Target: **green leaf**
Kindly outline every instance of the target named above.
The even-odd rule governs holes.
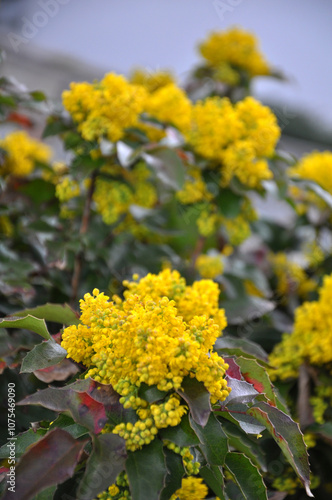
[[[201,467],[199,472],[200,476],[204,479],[204,481],[220,500],[226,500],[224,489],[224,479],[221,467],[214,465],[208,465]]]
[[[13,314],[13,316],[24,316],[28,314],[32,315],[37,318],[43,319],[47,321],[50,321],[65,325],[79,325],[79,319],[77,315],[73,309],[67,304],[57,304],[47,303],[47,304],[30,309],[26,309],[22,311],[19,311]]]
[[[53,184],[42,179],[34,179],[29,182],[20,186],[19,191],[26,195],[30,197],[33,202],[38,205],[53,199],[55,196],[55,188]]]
[[[190,412],[193,419],[196,423],[202,426],[206,425],[210,415],[211,411],[210,394],[205,387],[203,383],[198,381],[195,378],[185,377],[182,383],[182,390],[177,391],[180,396],[186,401],[189,407]]]
[[[114,434],[103,434],[102,436],[93,436],[93,448],[90,456],[87,462],[85,473],[80,483],[77,495],[77,500],[90,500],[106,489],[115,482],[118,475],[124,469],[126,457],[125,442],[122,438]]]
[[[138,394],[139,397],[150,403],[153,403],[160,400],[164,399],[167,394],[167,392],[162,391],[158,390],[156,386],[150,386],[144,383],[142,383],[139,389]]]
[[[199,446],[208,463],[211,465],[223,465],[228,451],[228,440],[226,435],[224,432],[220,423],[216,418],[213,413],[211,413],[207,423],[203,428],[195,422],[191,420],[191,425],[200,440],[201,444]]]
[[[161,491],[165,483],[167,472],[163,450],[163,445],[159,439],[155,438],[149,445],[143,446],[143,448],[134,452],[128,452],[128,457],[126,463],[126,470],[131,492],[132,500],[159,500]]]
[[[26,431],[15,436],[15,454],[16,458],[20,458],[25,452],[28,447],[38,441],[44,436],[47,431],[44,429],[38,429],[36,430],[30,429]],[[9,458],[10,451],[7,443],[0,447],[0,459]]]
[[[181,420],[180,424],[174,427],[170,426],[164,429],[160,429],[159,434],[162,439],[170,441],[181,447],[187,447],[194,446],[200,443],[200,441],[190,424],[188,415],[184,415]]]
[[[4,104],[11,107],[15,107],[16,106],[16,102],[14,98],[10,96],[0,95],[0,105]]]
[[[47,100],[46,96],[43,92],[39,91],[32,91],[31,93],[30,91],[30,95],[35,101],[39,102]]]
[[[178,454],[164,447],[164,452],[166,461],[167,473],[165,481],[165,486],[160,495],[160,500],[169,500],[176,490],[181,487],[182,479],[185,474],[185,470],[183,464],[181,455]]]
[[[43,132],[43,133],[42,137],[45,138],[51,136],[57,135],[69,130],[70,130],[70,126],[69,125],[64,123],[60,118],[56,117],[51,117],[48,121],[48,122]]]
[[[222,306],[225,310],[228,323],[234,325],[238,325],[250,322],[274,310],[276,305],[271,301],[258,297],[248,295],[245,297],[241,297],[234,299],[225,300],[222,302]]]
[[[226,354],[230,355],[243,356],[247,358],[259,359],[259,362],[265,366],[269,366],[267,362],[268,360],[268,356],[266,352],[257,344],[248,340],[236,338],[228,336],[218,337],[215,344],[214,349],[222,356]]]
[[[55,491],[57,490],[57,485],[53,485],[55,486],[51,486],[38,493],[33,499],[34,500],[48,500],[53,499]]]
[[[267,500],[267,491],[261,475],[255,465],[253,465],[249,458],[245,457],[243,454],[231,452],[226,456],[225,466],[232,476],[244,497],[242,498],[249,500]]]
[[[40,335],[44,338],[48,340],[52,340],[51,336],[47,329],[45,321],[41,319],[35,317],[28,314],[28,315],[22,318],[18,318],[10,316],[0,319],[0,326],[6,328],[23,328],[34,332]]]
[[[227,436],[229,441],[229,445],[237,451],[242,452],[246,456],[251,459],[253,463],[259,467],[265,473],[267,470],[266,458],[258,441],[254,438],[252,439],[245,434],[239,427],[232,423],[228,421],[223,421],[222,427]]]
[[[65,431],[60,429],[55,429],[47,434],[35,444],[24,454],[16,467],[15,492],[15,498],[22,500],[31,500],[36,494],[53,485],[61,483],[72,476],[87,441],[77,441]],[[2,500],[12,500],[12,492],[8,490]]]
[[[310,480],[310,473],[307,450],[303,437],[298,424],[293,421],[290,417],[280,410],[264,402],[258,402],[248,410],[248,414],[253,416],[266,427],[282,451],[302,482],[308,496],[313,496],[309,488]]]
[[[229,218],[233,218],[240,214],[243,200],[243,197],[235,193],[230,189],[222,189],[219,194],[215,200],[218,206],[220,211],[224,216]]]
[[[165,147],[152,150],[145,158],[148,164],[150,164],[155,170],[158,178],[167,185],[176,190],[182,189],[185,179],[185,167],[179,156],[174,150]]]
[[[58,344],[53,340],[49,340],[41,343],[37,345],[25,356],[23,360],[22,365],[20,372],[23,373],[29,373],[52,366],[62,361],[67,355],[67,351]]]
[[[89,432],[87,428],[79,424],[75,423],[73,419],[69,416],[65,414],[60,414],[58,418],[52,422],[50,426],[50,430],[57,428],[63,429],[76,439],[85,435]]]

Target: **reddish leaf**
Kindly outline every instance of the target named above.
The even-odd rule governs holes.
[[[7,121],[13,122],[19,124],[19,125],[31,128],[33,125],[32,121],[27,116],[20,113],[14,112],[11,112],[7,118]]]
[[[36,404],[55,411],[69,411],[76,422],[86,427],[97,435],[102,430],[107,420],[105,406],[101,403],[92,398],[89,394],[82,392],[75,392],[73,389],[65,387],[66,388],[48,388],[26,397],[26,398],[18,403],[18,405],[31,404]]]
[[[76,466],[87,441],[77,441],[65,431],[60,429],[55,429],[46,435],[34,445],[24,454],[16,467],[15,490],[14,497],[21,500],[28,500],[32,498],[39,492],[50,486],[62,483],[73,475]],[[12,500],[14,494],[8,490],[2,500]]]
[[[241,380],[241,372],[239,366],[238,366],[233,358],[223,357],[224,361],[229,365],[229,367],[226,372],[227,375],[238,380]]]
[[[63,361],[57,364],[47,368],[34,371],[34,375],[40,380],[46,383],[50,383],[54,381],[61,381],[65,380],[70,376],[75,375],[80,369],[72,362],[68,359],[64,359]]]

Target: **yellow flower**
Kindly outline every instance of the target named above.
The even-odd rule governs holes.
[[[76,362],[83,362],[89,369],[87,375],[102,383],[111,384],[121,396],[120,402],[124,407],[136,410],[138,420],[134,423],[120,423],[112,431],[125,439],[127,448],[133,451],[152,441],[160,428],[178,425],[187,408],[175,391],[180,388],[184,377],[189,375],[202,382],[210,393],[212,403],[226,398],[229,393],[224,375],[228,366],[218,354],[212,352],[213,345],[226,325],[225,313],[218,306],[219,289],[217,284],[209,280],[203,280],[187,287],[184,279],[177,272],[166,269],[157,275],[150,274],[138,281],[124,282],[128,289],[124,294],[124,300],[114,296],[112,301],[96,288],[92,295],[86,294],[80,304],[82,312],[79,325],[66,328],[63,333],[62,345]],[[150,404],[139,396],[138,391],[142,383],[156,386],[161,391],[169,392],[166,398],[157,404]]]
[[[295,262],[288,259],[285,253],[280,252],[275,254],[271,254],[269,258],[272,265],[272,267],[277,279],[277,289],[278,295],[282,298],[297,293],[300,297],[305,298],[308,294],[316,289],[317,285],[315,281],[308,278],[304,270]]]
[[[288,171],[289,175],[299,178],[314,181],[331,194],[332,194],[332,152],[328,151],[322,152],[315,151],[303,157],[301,161],[296,166],[289,169]]]
[[[315,366],[328,365],[332,360],[332,353],[331,349],[332,341],[332,317],[331,310],[332,288],[332,275],[324,277],[323,285],[319,291],[319,299],[316,301],[306,302],[296,309],[295,316],[294,330],[292,334],[284,334],[282,342],[275,347],[270,357],[270,364],[277,368],[271,376],[284,379],[296,377],[300,366],[306,360]]]
[[[223,263],[220,256],[216,256],[204,255],[202,254],[196,259],[195,266],[198,271],[203,278],[213,279],[217,276],[222,273],[224,268]]]
[[[11,175],[19,177],[23,177],[28,175],[35,169],[36,162],[47,163],[50,159],[51,155],[51,151],[49,147],[30,137],[23,131],[17,131],[9,134],[4,139],[0,139],[0,147],[5,150],[5,156],[3,164],[0,165],[0,175],[4,176]]]
[[[120,140],[123,136],[127,128],[135,126],[138,122],[139,116],[145,105],[147,95],[145,89],[141,86],[129,84],[123,76],[109,73],[101,81],[90,84],[86,82],[80,83],[71,83],[70,90],[63,91],[63,104],[65,108],[71,115],[84,139],[89,141],[96,140],[106,137],[113,142]]]
[[[75,197],[79,196],[80,192],[80,188],[78,182],[68,176],[66,176],[61,179],[56,186],[56,195],[58,199],[62,202],[66,202]]]
[[[218,70],[227,64],[236,70],[243,70],[247,72],[249,76],[266,75],[270,73],[269,67],[263,56],[260,52],[258,47],[258,43],[254,35],[238,28],[232,28],[224,32],[213,32],[199,47],[201,55],[207,60],[207,64]]]
[[[141,85],[149,92],[153,92],[169,84],[175,84],[175,80],[171,72],[163,70],[160,71],[150,72],[140,68],[136,68],[132,73],[130,79],[130,83],[137,85]]]
[[[209,201],[214,197],[209,191],[203,179],[202,172],[198,167],[192,167],[188,169],[187,174],[187,178],[184,184],[182,189],[176,192],[176,196],[179,201],[184,204],[189,204],[198,202],[203,201]]]
[[[177,128],[180,132],[185,133],[189,130],[190,126],[191,108],[191,103],[183,90],[178,87],[173,83],[171,83],[162,87],[150,94],[146,102],[145,111],[152,117],[166,124],[170,124]]]
[[[172,495],[171,500],[177,500],[175,499],[184,500],[201,500],[205,499],[208,493],[208,487],[203,483],[203,479],[190,476],[182,479],[181,489],[179,489]]]

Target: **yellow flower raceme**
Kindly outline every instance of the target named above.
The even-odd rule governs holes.
[[[315,151],[302,158],[298,164],[288,170],[289,175],[299,178],[314,181],[331,194],[332,194],[332,152],[328,151],[322,152]]]
[[[149,275],[138,282],[124,283],[128,287],[123,301],[117,296],[112,303],[107,296],[94,289],[93,296],[86,294],[81,302],[81,324],[64,329],[62,345],[75,361],[84,363],[89,369],[87,375],[102,383],[111,384],[121,396],[120,401],[125,408],[134,408],[138,417],[137,423],[121,423],[111,431],[125,438],[127,447],[132,451],[152,441],[160,428],[178,425],[187,409],[175,391],[180,388],[184,377],[188,376],[193,377],[202,382],[210,393],[212,403],[226,398],[229,392],[224,376],[227,366],[218,354],[212,352],[213,345],[226,324],[224,312],[218,308],[218,299],[219,291],[216,283],[205,279],[189,287],[177,272],[166,269],[158,275]],[[156,386],[160,391],[170,392],[162,402],[150,405],[137,394],[142,383]]]
[[[175,84],[175,79],[171,72],[163,70],[153,72],[149,72],[143,69],[138,68],[134,70],[130,78],[130,83],[143,86],[147,91],[151,93],[167,85],[171,84]]]
[[[193,168],[188,168],[187,178],[181,190],[177,191],[176,194],[177,199],[183,204],[187,204],[196,203],[202,201],[209,201],[214,197],[209,191],[203,179],[202,173],[200,169],[196,167],[191,167]]]
[[[84,139],[89,141],[96,140],[106,137],[111,141],[115,142],[122,138],[127,128],[135,126],[138,122],[139,115],[143,110],[146,102],[147,94],[145,90],[142,86],[130,84],[123,76],[109,73],[99,82],[91,84],[86,82],[78,83],[71,83],[69,90],[63,92],[63,104],[65,108],[71,115]]]
[[[200,45],[199,49],[201,54],[206,60],[208,65],[218,70],[228,66],[230,69],[243,70],[247,72],[249,76],[266,75],[270,73],[269,67],[263,56],[260,52],[258,47],[258,43],[254,35],[238,28],[232,28],[224,32],[214,32]]]
[[[270,260],[272,267],[277,279],[277,289],[278,295],[282,298],[297,293],[300,297],[304,298],[308,296],[308,294],[316,289],[317,285],[315,281],[307,277],[305,271],[295,262],[290,260],[285,253],[279,252],[279,253],[270,255]]]
[[[271,374],[274,378],[278,377],[282,379],[297,377],[299,368],[303,362],[307,360],[310,363],[317,366],[330,364],[332,360],[332,315],[331,311],[332,289],[332,274],[324,278],[323,285],[319,291],[319,299],[316,301],[306,302],[296,309],[295,318],[294,330],[292,334],[284,334],[282,342],[276,346],[270,357],[270,364],[277,369]]]
[[[220,256],[216,255],[212,256],[208,255],[204,255],[202,254],[196,259],[195,266],[198,271],[203,278],[213,279],[217,276],[223,272],[223,263]]]
[[[144,111],[145,111],[152,117],[162,122],[175,126],[180,132],[185,133],[190,129],[191,111],[192,106],[190,101],[183,90],[178,87],[173,83],[171,83],[160,88],[151,94],[148,97]]]
[[[79,196],[80,192],[80,188],[78,182],[72,179],[68,176],[64,176],[61,180],[56,186],[56,195],[58,199],[62,202],[66,202],[75,197]]]
[[[190,476],[182,479],[181,488],[177,490],[171,498],[171,500],[201,500],[205,499],[208,493],[208,487],[203,483],[203,479]]]
[[[11,175],[19,177],[23,177],[29,175],[34,170],[36,162],[47,163],[50,159],[51,155],[51,151],[49,147],[30,137],[23,131],[17,131],[9,134],[4,139],[0,139],[0,147],[5,150],[5,155],[3,164],[0,164],[0,175],[3,176]]]

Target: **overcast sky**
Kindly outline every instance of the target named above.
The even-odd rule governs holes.
[[[236,24],[254,32],[260,40],[261,48],[270,63],[285,73],[289,78],[289,83],[269,82],[265,79],[258,79],[255,88],[260,96],[286,100],[290,106],[299,105],[332,124],[332,69],[331,60],[332,38],[332,0],[327,0],[92,0],[7,0],[0,9],[7,16],[5,30],[23,36],[22,27],[27,18],[36,27],[25,49],[32,50],[35,45],[81,59],[105,70],[128,73],[133,66],[142,65],[152,70],[165,67],[171,69],[182,79],[199,58],[194,46],[212,30],[222,30]]]

